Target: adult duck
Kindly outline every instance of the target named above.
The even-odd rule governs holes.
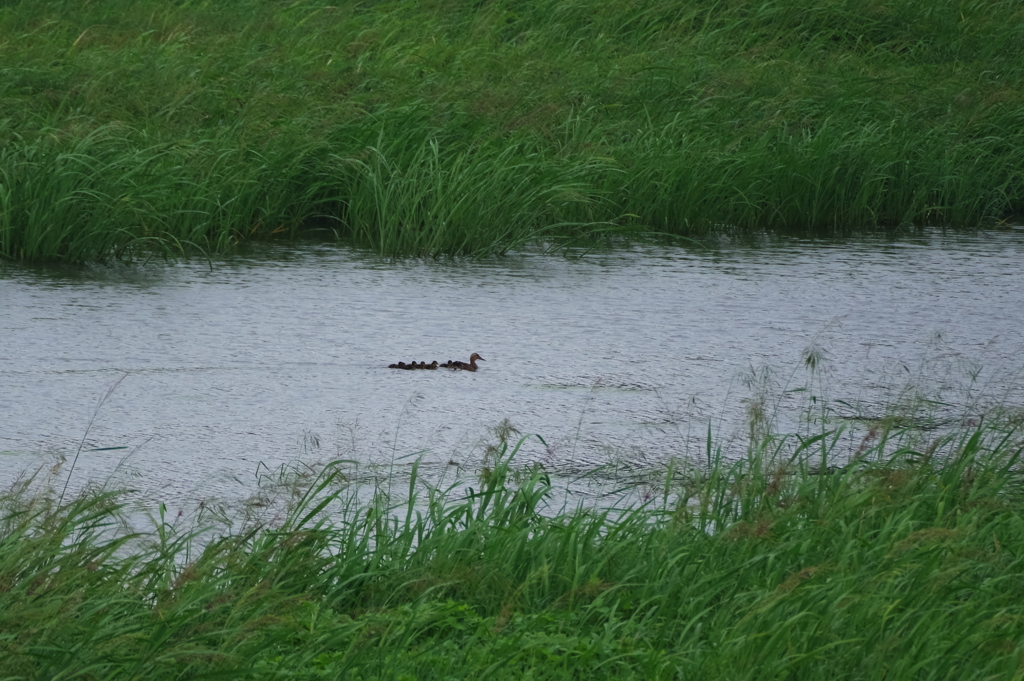
[[[475,372],[478,368],[477,363],[476,365],[477,360],[486,361],[479,354],[473,353],[470,357],[469,363],[459,361],[451,362],[449,366],[453,369],[456,369]]]

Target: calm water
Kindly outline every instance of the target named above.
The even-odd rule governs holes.
[[[954,238],[936,235],[905,242],[806,243],[697,250],[647,247],[568,260],[555,256],[523,255],[477,263],[414,262],[392,263],[334,247],[308,246],[213,266],[201,262],[76,270],[0,268],[0,486],[23,473],[73,457],[94,415],[84,448],[125,448],[82,452],[72,487],[90,479],[135,488],[145,500],[183,506],[200,499],[248,497],[258,475],[290,462],[345,458],[369,464],[406,466],[419,455],[434,478],[479,467],[493,427],[506,418],[521,432],[542,434],[522,454],[561,471],[610,462],[642,467],[676,456],[701,456],[709,424],[721,443],[745,431],[749,378],[765,366],[774,370],[774,391],[810,385],[801,357],[811,345],[828,351],[811,393],[850,404],[850,412],[879,413],[910,385],[946,402],[952,413],[969,413],[975,394],[1013,403],[1024,363],[1024,233],[1006,232]],[[392,361],[467,359],[472,351],[486,358],[479,373],[387,370]],[[808,393],[794,393],[778,402],[779,427],[797,429]],[[98,410],[99,399],[124,374],[128,374]]]

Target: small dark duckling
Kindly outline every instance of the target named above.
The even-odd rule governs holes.
[[[397,363],[388,365],[388,368],[399,369],[405,369],[407,368],[404,362],[399,362]]]
[[[428,370],[436,370],[438,367],[438,363],[435,359],[430,365],[426,365],[424,368]]]
[[[470,357],[469,363],[458,361],[451,363],[451,368],[456,369],[475,372],[478,368],[476,360],[485,361],[479,354],[473,353]]]

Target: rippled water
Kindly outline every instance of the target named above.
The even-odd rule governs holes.
[[[709,426],[720,442],[746,429],[745,401],[760,367],[774,368],[774,386],[813,387],[780,400],[777,421],[795,429],[810,393],[869,414],[900,398],[898,389],[913,385],[948,403],[946,409],[966,413],[976,391],[998,400],[1016,400],[1024,323],[1024,233],[1005,232],[953,238],[936,234],[906,242],[788,243],[703,250],[651,246],[569,259],[548,255],[521,255],[482,262],[389,262],[335,247],[311,245],[212,266],[202,262],[72,270],[5,267],[0,272],[0,416],[0,484],[7,485],[21,473],[73,457],[94,416],[85,444],[83,451],[74,480],[105,480],[140,490],[140,497],[169,505],[209,498],[233,499],[251,494],[256,476],[290,461],[339,458],[404,466],[420,455],[436,477],[455,467],[478,468],[493,427],[506,418],[522,432],[541,434],[522,453],[558,471],[614,461],[644,466],[675,456],[701,456]],[[479,373],[387,370],[393,361],[466,359],[472,351],[486,358]],[[812,345],[828,351],[813,382],[801,359]],[[97,411],[98,400],[126,372],[126,376]]]

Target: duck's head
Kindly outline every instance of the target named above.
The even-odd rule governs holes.
[[[475,353],[473,353],[470,357],[470,361],[471,363],[476,360],[485,361],[479,354]]]

